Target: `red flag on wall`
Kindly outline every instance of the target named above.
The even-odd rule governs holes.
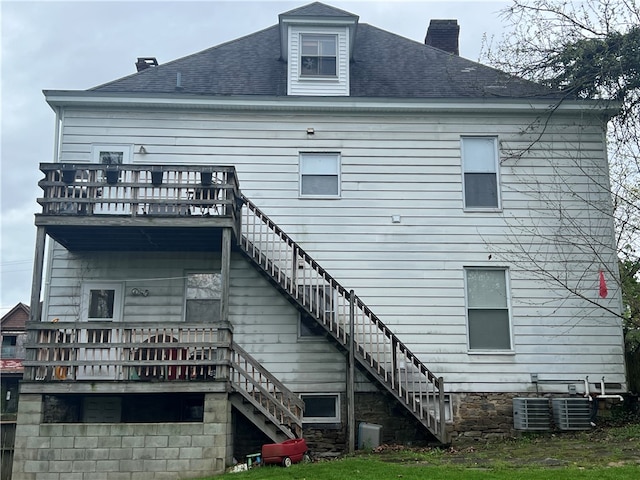
[[[601,269],[599,275],[599,294],[601,298],[606,298],[608,294],[608,291],[605,278],[604,273]]]

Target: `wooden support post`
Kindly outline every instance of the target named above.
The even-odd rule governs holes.
[[[229,309],[230,273],[231,249],[231,228],[224,228],[222,232],[221,272],[222,282],[221,288],[220,319],[223,322],[228,322]]]
[[[349,331],[349,348],[348,363],[347,386],[348,410],[348,430],[349,434],[348,445],[349,454],[355,451],[355,396],[355,374],[354,355],[355,341],[354,336],[355,314],[355,306],[354,302],[355,296],[354,290],[350,290],[349,297],[349,320],[350,324]]]
[[[446,430],[446,424],[444,388],[444,382],[443,377],[438,377],[438,388],[439,410],[439,426],[440,440],[444,443],[448,443],[448,440]]]
[[[29,323],[33,323],[41,321],[40,301],[43,278],[43,270],[46,240],[46,236],[45,227],[37,227],[32,279],[30,303],[30,308]],[[38,330],[30,329],[27,325],[27,345],[33,347],[26,350],[26,360],[36,360],[36,345],[38,341]],[[37,368],[29,367],[29,372],[25,372],[25,379],[31,380],[35,380],[35,377]]]

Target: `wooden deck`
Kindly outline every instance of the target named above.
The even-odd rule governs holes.
[[[236,234],[239,227],[239,191],[235,168],[226,166],[158,165],[40,164],[44,177],[39,183],[44,195],[37,200],[43,211],[36,215],[36,226],[45,228],[47,234],[71,251],[101,250],[116,251],[171,251],[178,250],[205,251],[220,248],[221,228],[232,228]]]

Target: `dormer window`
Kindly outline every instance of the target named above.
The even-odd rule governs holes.
[[[337,36],[326,34],[302,34],[301,42],[302,48],[300,74],[303,77],[315,77],[319,76],[328,77],[335,77],[337,74]]]

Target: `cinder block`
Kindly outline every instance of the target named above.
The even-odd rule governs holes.
[[[41,414],[42,410],[42,399],[40,395],[21,394],[19,398],[18,409],[18,414],[25,413],[36,413]]]
[[[137,460],[155,459],[155,448],[133,448],[132,459]]]
[[[215,459],[211,458],[202,458],[200,459],[190,459],[190,470],[196,472],[201,472],[204,474],[212,473],[214,469],[215,463]]]
[[[151,460],[143,460],[143,467],[145,472],[166,472],[167,464],[167,460],[156,459]]]
[[[118,436],[99,436],[98,439],[98,448],[120,448],[122,445],[122,437]]]
[[[57,438],[63,436],[63,425],[49,424],[43,424],[39,426],[40,431],[39,434],[43,437],[53,437]]]
[[[97,460],[96,463],[96,472],[112,472],[117,471],[120,467],[120,460]]]
[[[133,459],[133,448],[113,448],[109,450],[109,460],[129,460]]]
[[[92,449],[88,449],[86,453],[86,460],[108,460],[110,455],[109,449],[105,448],[94,448]]]
[[[96,462],[88,460],[79,460],[77,461],[73,461],[72,468],[72,472],[92,473],[96,471]]]
[[[122,439],[122,447],[143,447],[144,445],[145,437],[143,436],[123,436]]]
[[[24,461],[24,471],[27,473],[47,473],[49,470],[49,461],[29,460]]]
[[[42,437],[38,436],[36,437],[28,437],[26,444],[26,448],[31,449],[49,449],[51,446],[51,437]]]
[[[51,462],[49,468],[51,473],[67,473],[72,471],[72,461],[62,460]]]
[[[160,448],[167,447],[168,445],[168,436],[147,436],[145,439],[145,447],[153,447]]]
[[[185,459],[195,459],[202,458],[203,449],[200,447],[184,447],[180,449],[180,458]]]
[[[162,458],[167,460],[174,459],[178,459],[179,457],[180,449],[176,447],[169,447],[165,448],[159,449],[156,451],[156,455],[158,458]]]
[[[187,447],[191,446],[191,438],[193,438],[189,435],[180,435],[176,436],[169,436],[169,442],[168,446],[171,447]]]
[[[179,430],[180,435],[202,435],[204,430],[204,425],[200,423],[195,423],[191,424],[181,424]]]
[[[103,436],[111,436],[111,430],[110,425],[104,424],[94,425],[96,424],[87,425],[87,436],[94,436],[98,437]]]
[[[143,463],[139,460],[135,460],[128,459],[124,460],[119,461],[120,468],[119,466],[119,471],[124,472],[138,472],[143,471]]]
[[[167,472],[183,472],[188,471],[190,464],[190,460],[186,459],[176,459],[172,460],[167,460]]]
[[[108,472],[107,475],[107,480],[130,480],[131,478],[131,473],[129,472],[122,472],[116,471],[114,472]]]
[[[74,448],[81,448],[92,449],[97,448],[98,444],[98,437],[90,436],[76,436],[74,444]]]
[[[67,460],[76,461],[85,460],[86,455],[86,451],[84,449],[67,448],[61,449],[60,460]]]

